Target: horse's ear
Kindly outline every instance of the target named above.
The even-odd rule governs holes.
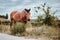
[[[30,12],[31,9],[25,9],[27,8],[23,9],[28,12]]]
[[[26,7],[24,10],[28,11],[27,10]]]

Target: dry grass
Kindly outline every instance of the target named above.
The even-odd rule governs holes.
[[[0,32],[7,33],[10,31],[10,26],[8,25],[0,25]]]
[[[43,34],[45,37],[49,37],[55,40],[59,40],[60,34],[60,28],[56,27],[49,26],[45,25],[39,26],[41,27],[37,27],[31,26],[33,25],[29,22],[23,27],[26,27],[25,31],[26,29],[26,31],[21,34],[19,33],[15,35],[18,36],[25,36],[36,37],[34,38],[39,37],[41,37]],[[9,25],[0,25],[0,32],[5,32],[10,31]],[[16,24],[19,25],[19,23]]]
[[[45,31],[44,32],[45,36],[49,37],[55,40],[59,40],[60,34],[60,28],[57,27],[47,26]]]
[[[60,28],[56,27],[48,26],[44,25],[40,27],[34,27],[30,28],[33,29],[29,34],[31,36],[35,37],[39,37],[43,36],[51,38],[55,40],[59,40],[60,36]],[[30,30],[30,29],[29,29],[29,30]]]

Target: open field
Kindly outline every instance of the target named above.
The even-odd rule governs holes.
[[[60,38],[60,28],[56,27],[55,27],[44,25],[38,27],[32,26],[29,22],[29,26],[28,24],[24,25],[26,26],[26,30],[25,28],[26,31],[22,33],[23,34],[17,33],[15,36],[23,37],[21,36],[28,38],[40,39],[44,39],[48,40],[46,39],[51,40],[59,40]],[[1,33],[9,34],[9,36],[11,32],[10,31],[10,25],[0,25],[0,33]],[[19,25],[20,25],[20,24],[19,23]]]
[[[60,40],[60,0],[0,0],[0,40]]]

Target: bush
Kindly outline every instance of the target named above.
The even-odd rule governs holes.
[[[10,29],[12,34],[23,33],[25,30],[24,24],[22,23],[18,23],[18,22],[14,25],[13,25],[11,29]]]
[[[44,19],[44,23],[50,25],[52,25],[54,21],[53,17],[49,16],[51,17],[47,17]]]

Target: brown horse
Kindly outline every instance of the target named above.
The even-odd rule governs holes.
[[[16,11],[11,12],[10,17],[10,26],[11,28],[13,22],[15,24],[17,22],[27,23],[27,21],[30,21],[30,9],[24,9],[22,12]]]

